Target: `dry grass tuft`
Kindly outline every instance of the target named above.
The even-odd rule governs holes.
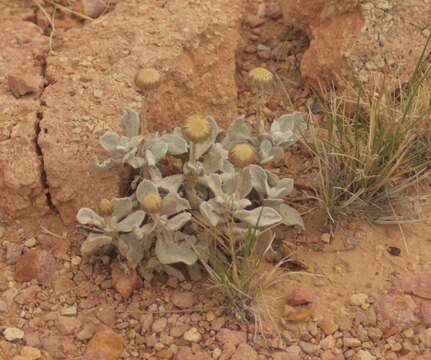
[[[199,256],[211,279],[214,287],[223,293],[228,311],[232,315],[236,317],[239,321],[254,322],[255,326],[255,335],[265,334],[265,330],[268,326],[274,329],[278,329],[278,320],[273,317],[282,304],[283,297],[278,295],[289,274],[281,268],[282,262],[275,266],[266,260],[270,256],[273,237],[271,229],[266,229],[260,233],[255,229],[249,229],[246,235],[240,236],[232,231],[223,231],[206,223],[198,215],[195,219],[197,224],[203,228],[206,234],[210,237],[209,244],[209,254],[205,256]]]
[[[342,97],[333,93],[329,93],[329,101],[324,102],[324,136],[313,136],[311,140],[306,140],[310,149],[317,160],[321,185],[318,199],[331,224],[335,224],[337,217],[360,214],[377,221],[394,223],[394,210],[392,203],[408,188],[427,178],[430,174],[431,156],[431,92],[429,86],[431,67],[429,59],[430,37],[408,83],[398,85],[395,91],[390,91],[389,77],[379,82],[372,91],[352,89],[353,97]],[[395,223],[403,220],[397,217]]]

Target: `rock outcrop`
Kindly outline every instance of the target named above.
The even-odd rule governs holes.
[[[38,95],[43,87],[42,60],[44,51],[47,47],[47,39],[43,37],[39,28],[34,24],[15,17],[0,8],[0,24],[2,35],[0,39],[0,101],[1,105],[0,114],[0,221],[10,216],[40,215],[45,213],[48,209],[42,178],[43,171],[36,143],[39,103]]]
[[[331,0],[311,0],[306,2],[295,0],[280,0],[286,24],[297,27],[305,31],[310,38],[310,46],[303,57],[301,65],[301,72],[304,78],[314,87],[327,86],[333,83],[341,90],[345,81],[352,83],[358,81],[367,86],[372,86],[377,78],[384,74],[389,74],[399,79],[403,82],[409,78],[423,49],[430,32],[431,16],[431,7],[427,1],[403,0],[370,0],[366,1],[352,0],[341,1]]]
[[[5,15],[5,20],[0,25],[3,35],[0,41],[0,74],[0,97],[3,107],[0,119],[0,213],[5,217],[45,213],[49,203],[57,209],[65,223],[73,223],[77,209],[83,206],[95,206],[100,198],[119,195],[122,177],[117,170],[105,173],[95,172],[92,165],[96,157],[102,160],[105,156],[97,140],[108,129],[119,131],[119,120],[125,107],[141,111],[142,99],[132,84],[136,70],[147,65],[155,67],[162,73],[163,83],[149,102],[149,131],[170,130],[192,113],[199,112],[216,116],[222,126],[228,124],[237,113],[237,91],[235,79],[235,56],[240,38],[240,25],[243,9],[241,0],[176,0],[167,2],[148,0],[124,0],[116,4],[113,10],[94,21],[72,27],[64,32],[60,27],[53,37],[52,50],[48,55],[48,38],[32,21],[36,21],[30,9],[26,21],[14,19],[10,12]]]
[[[52,201],[66,223],[74,222],[76,211],[83,206],[94,206],[101,198],[119,194],[120,178],[117,171],[98,173],[92,170],[92,164],[96,158],[105,158],[97,139],[108,129],[119,130],[119,120],[125,108],[141,109],[141,97],[133,87],[133,78],[137,69],[146,66],[154,66],[162,73],[163,83],[149,102],[149,131],[171,129],[182,122],[185,117],[197,111],[216,116],[222,125],[228,123],[236,112],[235,55],[239,38],[239,26],[242,12],[241,0],[216,0],[194,1],[176,0],[165,3],[150,0],[142,1],[127,0],[118,3],[113,12],[82,28],[73,29],[63,34],[61,49],[47,60],[47,78],[50,84],[45,90],[42,97],[44,104],[39,143],[43,154],[48,183]]]

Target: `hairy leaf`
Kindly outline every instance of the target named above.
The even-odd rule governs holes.
[[[82,243],[81,248],[81,252],[84,256],[87,255],[91,255],[93,254],[104,247],[112,244],[112,237],[104,235],[98,234],[89,234],[86,240]]]
[[[181,240],[178,236],[174,237],[174,233],[168,232],[162,232],[157,239],[156,243],[155,252],[158,259],[162,264],[172,264],[182,262],[189,266],[194,264],[198,259],[196,254],[193,250],[188,239]]]
[[[136,196],[139,202],[142,202],[145,196],[149,194],[159,194],[158,190],[156,186],[152,181],[144,179],[144,180],[140,182],[136,190]]]
[[[189,201],[181,197],[178,193],[174,192],[172,192],[168,194],[162,199],[162,204],[161,213],[164,215],[168,216],[168,217],[188,209],[190,209],[190,205]]]
[[[101,228],[105,223],[104,219],[96,213],[96,212],[89,208],[82,208],[78,211],[77,218],[78,222],[84,225],[92,225]]]
[[[115,229],[120,232],[130,232],[141,225],[145,218],[146,214],[143,210],[137,210],[132,213],[125,218],[123,220],[116,224]]]
[[[274,209],[269,207],[259,207],[252,210],[241,210],[234,213],[234,217],[254,227],[261,227],[270,226],[278,223],[283,220],[282,216]]]
[[[121,119],[121,124],[120,122],[121,127],[125,130],[126,134],[126,136],[130,138],[138,135],[140,126],[139,115],[138,113],[132,110],[126,109]]]

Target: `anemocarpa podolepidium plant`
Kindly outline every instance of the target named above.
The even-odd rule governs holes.
[[[90,233],[80,248],[84,256],[107,250],[114,250],[126,262],[129,269],[136,271],[144,278],[150,281],[155,271],[165,271],[171,275],[182,276],[175,264],[181,263],[191,266],[200,260],[207,269],[211,268],[210,254],[214,254],[214,243],[217,248],[216,254],[226,260],[235,255],[238,245],[214,242],[208,232],[216,233],[234,243],[252,232],[257,240],[265,243],[263,248],[269,249],[273,240],[272,229],[279,225],[304,227],[302,218],[295,209],[286,204],[285,198],[293,189],[293,179],[280,179],[263,167],[283,157],[285,149],[297,141],[306,127],[304,117],[298,112],[281,116],[268,125],[262,111],[264,93],[273,81],[273,73],[263,68],[256,68],[250,72],[249,77],[257,96],[256,124],[253,130],[243,117],[237,118],[225,132],[220,128],[213,117],[195,114],[186,119],[183,126],[168,133],[147,134],[147,99],[161,83],[161,77],[158,71],[152,68],[139,70],[135,78],[135,85],[143,94],[143,110],[140,118],[136,111],[126,110],[121,119],[122,134],[108,131],[100,139],[101,146],[110,154],[109,158],[95,165],[100,169],[110,169],[119,164],[131,167],[135,176],[131,184],[132,194],[122,198],[102,199],[97,212],[89,208],[80,208],[76,219]],[[169,166],[162,166],[168,156],[177,158],[182,161],[182,171],[178,173],[168,173]]]

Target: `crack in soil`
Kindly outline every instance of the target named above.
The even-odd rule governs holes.
[[[44,92],[49,85],[47,81],[46,75],[47,69],[47,56],[50,54],[46,54],[42,60],[41,67],[41,73],[43,77],[44,81],[44,86],[38,98],[40,107],[36,114],[35,131],[35,144],[36,152],[40,161],[40,180],[45,194],[48,207],[53,211],[58,214],[59,212],[52,200],[48,179],[45,167],[45,162],[42,147],[40,146],[39,139],[42,130],[41,129],[40,122],[42,121],[44,114],[42,109],[43,107],[42,96]]]

